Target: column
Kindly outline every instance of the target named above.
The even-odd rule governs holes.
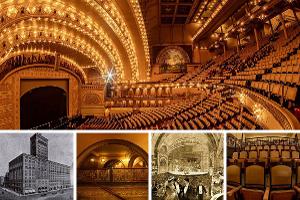
[[[200,51],[198,45],[195,45],[194,49],[193,47],[193,63],[200,63]]]
[[[285,24],[284,19],[282,15],[282,13],[280,13],[279,18],[281,22],[283,27],[284,33],[285,38],[288,39],[288,36]]]
[[[237,52],[239,55],[240,49],[239,50],[240,43],[239,34],[237,34]]]
[[[258,35],[256,27],[254,27],[254,33],[256,42],[257,50],[259,50],[260,45],[259,44]]]
[[[292,8],[293,13],[295,20],[298,24],[299,26],[299,19],[298,19],[296,11]]]
[[[271,21],[270,18],[268,20],[271,28],[272,34],[273,36],[274,34],[274,29]]]

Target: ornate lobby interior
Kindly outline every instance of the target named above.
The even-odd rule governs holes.
[[[196,190],[201,184],[205,189],[205,194],[203,199],[208,200],[218,200],[223,199],[223,170],[224,166],[223,159],[223,134],[214,134],[210,133],[204,134],[199,134],[185,133],[181,134],[177,133],[163,133],[159,134],[155,133],[152,136],[152,200],[177,199],[175,198],[171,198],[172,194],[168,191],[168,187],[171,187],[176,184],[171,182],[174,180],[183,188],[187,185],[186,181],[188,179],[191,191]],[[191,192],[185,191],[187,199],[200,199],[196,193]],[[180,196],[180,192],[178,192],[179,199],[185,199]]]
[[[300,5],[299,0],[66,0],[0,0],[0,129],[184,129],[280,129],[291,130],[300,128],[300,97],[299,93],[300,77],[300,38],[299,17]]]
[[[77,199],[105,199],[118,200],[122,199],[141,200],[148,200],[148,134],[119,134],[77,134]]]

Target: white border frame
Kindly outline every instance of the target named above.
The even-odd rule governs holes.
[[[226,185],[227,181],[226,171],[227,165],[227,135],[230,133],[234,134],[235,133],[246,133],[244,134],[252,133],[263,134],[267,133],[282,134],[290,134],[288,133],[300,134],[300,130],[0,130],[0,138],[2,134],[7,134],[12,133],[19,134],[26,133],[24,134],[42,133],[46,133],[58,134],[62,133],[69,134],[73,134],[73,200],[77,199],[77,134],[82,134],[86,133],[93,134],[115,134],[113,133],[120,134],[148,134],[148,199],[152,200],[152,134],[167,133],[179,133],[177,134],[188,133],[197,134],[210,133],[223,134],[223,157],[224,165],[223,172],[224,176],[223,191],[224,196],[223,199],[227,199],[226,192],[227,194],[227,189]]]

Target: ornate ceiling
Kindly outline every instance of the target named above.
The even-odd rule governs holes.
[[[152,149],[153,153],[164,145],[168,146],[168,151],[169,151],[178,147],[193,144],[204,145],[208,145],[210,149],[219,150],[217,149],[222,148],[222,143],[220,142],[222,139],[222,134],[208,134],[210,133],[204,134],[166,134],[162,133],[164,134],[152,134]]]
[[[83,69],[89,79],[95,80],[99,77],[105,78],[110,71],[115,74],[114,79],[119,82],[136,81],[142,82],[150,79],[150,61],[149,46],[173,43],[195,44],[209,37],[223,26],[230,27],[234,23],[239,23],[238,19],[244,17],[237,11],[252,8],[254,4],[261,7],[263,3],[284,1],[282,0],[262,0],[255,4],[256,1],[238,0],[0,0],[0,65],[8,59],[12,53],[21,52],[25,50],[47,51],[59,54],[74,61]],[[168,33],[172,32],[167,27],[174,28],[174,35]],[[183,27],[178,29],[178,25]]]
[[[20,51],[33,49],[41,51],[45,51],[56,52],[64,56],[72,59],[84,69],[97,69],[103,78],[112,68],[118,81],[141,81],[146,80],[149,73],[150,68],[148,40],[142,14],[137,0],[125,0],[123,1],[111,0],[6,0],[0,0],[0,64],[8,58],[10,54]]]

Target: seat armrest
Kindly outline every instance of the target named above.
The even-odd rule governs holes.
[[[264,194],[263,199],[264,200],[268,200],[269,198],[270,188],[268,187],[267,186]]]
[[[227,196],[232,196],[242,188],[242,186],[237,186],[239,187],[236,187],[227,192]]]
[[[294,189],[295,189],[297,193],[300,193],[300,188],[296,185],[294,185]]]

